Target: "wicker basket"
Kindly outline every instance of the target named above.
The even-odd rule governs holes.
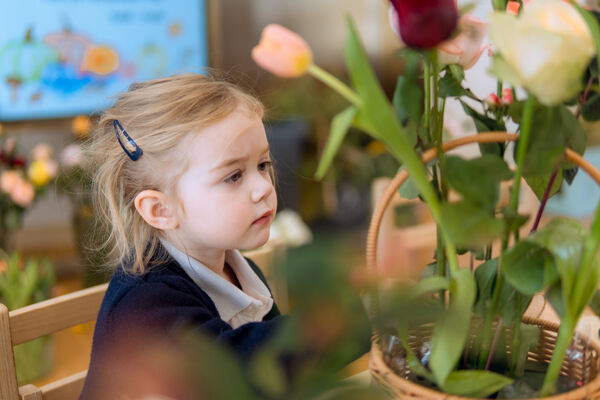
[[[412,371],[406,369],[397,373],[386,364],[380,347],[381,333],[374,329],[372,340],[369,368],[375,380],[381,384],[392,394],[398,398],[405,399],[459,400],[468,398],[450,395],[421,386],[406,379]],[[574,361],[565,360],[561,372],[582,382],[583,386],[575,390],[547,398],[564,400],[587,399],[600,399],[600,346],[594,341],[590,341],[581,334],[574,345],[584,356]],[[373,273],[377,272],[376,253],[379,231],[384,213],[398,189],[408,177],[407,171],[402,171],[390,183],[375,208],[371,221],[367,238],[367,269]],[[524,317],[523,322],[539,326],[541,331],[539,345],[529,353],[527,359],[549,363],[555,346],[559,324],[534,318]],[[502,132],[489,132],[462,138],[445,143],[441,148],[445,152],[466,144],[515,141],[519,136]],[[581,168],[600,185],[600,173],[596,168],[570,149],[565,149],[565,159]],[[411,348],[416,349],[431,337],[432,331],[431,327],[424,327],[419,330],[412,331],[409,337]],[[422,160],[424,164],[434,159],[437,155],[437,149],[431,149],[423,154]],[[376,301],[369,301],[368,306],[371,316],[376,318],[379,311]]]

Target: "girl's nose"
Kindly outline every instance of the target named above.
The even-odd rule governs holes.
[[[268,174],[258,174],[256,179],[254,180],[252,189],[251,190],[251,198],[253,202],[259,202],[270,196],[274,190],[273,184],[271,179]]]

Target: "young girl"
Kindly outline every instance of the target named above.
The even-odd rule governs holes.
[[[273,183],[269,147],[262,122],[263,108],[259,101],[231,84],[201,75],[185,74],[131,85],[101,117],[91,141],[89,151],[94,173],[94,190],[97,210],[110,230],[109,249],[116,268],[102,304],[95,329],[90,366],[81,399],[106,398],[106,387],[124,379],[116,366],[128,357],[122,350],[135,343],[139,334],[175,340],[181,327],[192,327],[227,344],[244,360],[271,335],[279,321],[279,313],[261,272],[252,261],[243,257],[238,250],[259,247],[267,241],[277,205]],[[119,388],[113,388],[112,394],[119,394]]]

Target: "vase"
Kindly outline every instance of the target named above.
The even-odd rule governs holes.
[[[411,373],[409,367],[396,368],[392,369],[384,360],[384,355],[381,348],[382,335],[376,327],[373,332],[369,368],[374,379],[382,385],[396,398],[403,399],[459,400],[468,398],[448,394],[425,387],[407,379]],[[598,372],[600,364],[600,346],[581,335],[574,343],[584,356],[574,362],[564,360],[561,371],[562,375],[568,375],[582,383],[581,388],[546,398],[551,399],[572,400],[600,398],[600,376]],[[377,275],[379,271],[377,252],[379,245],[379,235],[386,210],[391,203],[399,188],[409,176],[404,169],[391,181],[375,206],[368,231],[366,249],[366,264],[369,272]],[[541,330],[539,345],[528,354],[528,360],[549,364],[557,337],[559,324],[528,317],[524,317],[523,322],[539,326]],[[473,143],[487,143],[516,141],[519,136],[502,132],[488,132],[453,140],[443,144],[442,151],[446,152],[460,146]],[[570,149],[565,149],[565,159],[582,169],[600,185],[600,172],[592,165]],[[408,345],[416,350],[431,337],[433,325],[431,324],[411,332]],[[372,292],[367,298],[367,308],[372,320],[376,321],[379,317],[377,294]],[[425,166],[437,156],[437,149],[430,149],[423,154],[422,161]]]

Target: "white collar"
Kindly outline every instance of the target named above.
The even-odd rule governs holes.
[[[169,243],[161,239],[161,243],[169,253],[188,275],[213,301],[223,321],[229,322],[237,315],[252,305],[255,310],[252,319],[259,321],[272,309],[273,300],[268,289],[252,269],[246,260],[238,250],[226,250],[225,261],[233,270],[243,290],[241,290],[230,282],[219,275],[194,258],[187,255]]]

